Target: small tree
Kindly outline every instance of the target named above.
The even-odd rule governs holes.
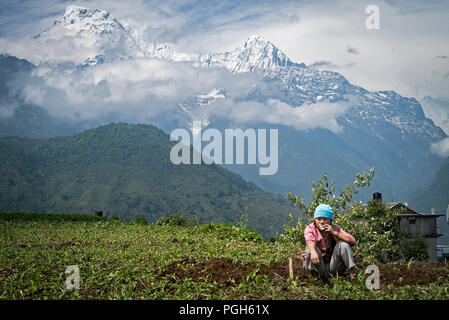
[[[366,205],[358,204],[354,205],[346,214],[340,216],[336,223],[356,238],[357,242],[355,253],[359,256],[366,262],[374,260],[384,262],[391,260],[397,260],[399,257],[400,242],[406,238],[406,235],[400,228],[399,216],[400,212],[388,210],[382,201],[374,200],[369,200]]]
[[[301,219],[294,221],[289,215],[289,224],[284,227],[285,232],[281,239],[283,241],[298,243],[305,247],[304,231],[305,227],[312,222],[315,209],[320,203],[330,204],[334,211],[334,223],[353,235],[357,241],[354,254],[362,257],[365,263],[376,259],[383,261],[397,258],[399,253],[399,242],[406,237],[400,229],[397,213],[386,209],[385,205],[379,201],[370,201],[365,205],[355,202],[354,198],[359,189],[370,185],[375,173],[374,167],[367,172],[358,173],[353,181],[354,185],[348,185],[336,195],[335,190],[335,181],[329,182],[326,174],[315,184],[312,180],[312,203],[306,204],[303,195],[292,195],[289,190],[287,195],[290,201],[304,212],[308,220],[305,224]]]
[[[246,229],[250,228],[249,227],[249,221],[247,211],[248,207],[245,207],[245,213],[243,213],[240,209],[239,213],[236,214],[235,217],[233,225],[239,228]]]
[[[327,173],[315,184],[313,180],[311,183],[312,187],[312,201],[310,204],[306,204],[304,197],[301,195],[292,195],[289,190],[287,194],[289,200],[299,209],[304,211],[305,216],[309,218],[305,224],[300,218],[295,222],[290,214],[289,217],[289,224],[284,227],[284,234],[281,239],[284,241],[300,243],[305,246],[304,231],[305,227],[312,222],[315,209],[321,203],[329,204],[334,209],[334,221],[338,219],[339,214],[345,210],[348,206],[352,205],[354,196],[358,193],[358,189],[370,185],[376,171],[372,167],[369,172],[358,173],[353,181],[354,185],[352,186],[347,186],[341,190],[338,196],[335,193],[335,181],[329,183]]]

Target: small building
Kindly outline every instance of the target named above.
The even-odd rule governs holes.
[[[437,248],[437,260],[440,262],[442,262],[446,260],[449,260],[449,246],[445,245],[438,245]]]
[[[449,225],[449,203],[446,209],[446,221]]]
[[[439,233],[443,234],[442,236],[438,238],[437,251],[438,255],[437,257],[438,261],[440,261],[449,260],[449,204],[445,210],[446,212],[446,217],[442,217],[437,220],[438,226],[437,226]]]
[[[384,202],[386,206],[387,210],[394,210],[401,211],[400,220],[400,227],[405,233],[411,237],[416,236],[420,236],[424,238],[428,246],[429,261],[437,261],[437,238],[441,236],[437,231],[437,218],[444,215],[436,215],[433,209],[431,214],[422,214],[413,210],[399,202]],[[377,192],[373,194],[373,199],[382,201],[382,197],[380,193]]]

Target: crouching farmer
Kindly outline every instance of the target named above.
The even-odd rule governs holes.
[[[323,278],[327,278],[331,275],[336,276],[337,274],[341,275],[347,270],[351,272],[355,266],[351,247],[357,243],[353,236],[337,226],[332,226],[333,218],[333,211],[332,207],[326,204],[321,204],[315,209],[314,216],[314,221],[305,228],[304,234],[306,242],[306,249],[303,255],[304,268],[307,274],[319,275]]]

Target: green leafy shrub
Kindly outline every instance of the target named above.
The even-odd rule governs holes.
[[[314,181],[311,182],[312,188],[312,201],[310,204],[306,204],[303,195],[292,195],[288,190],[288,199],[296,206],[300,209],[304,209],[305,216],[312,219],[316,208],[321,203],[325,203],[331,206],[334,210],[334,218],[337,218],[340,213],[344,212],[346,208],[351,206],[354,202],[354,196],[358,193],[359,189],[370,185],[375,173],[374,167],[369,172],[357,173],[353,181],[354,185],[348,185],[343,189],[340,192],[337,197],[334,180],[329,183],[326,173],[315,185]]]
[[[400,244],[400,252],[402,257],[406,260],[416,260],[421,261],[429,259],[428,250],[428,246],[423,237],[418,236],[412,238],[404,239]]]
[[[235,226],[240,228],[247,229],[249,226],[248,214],[247,213],[243,213],[240,211],[237,215],[236,213],[234,224]]]
[[[148,223],[146,219],[141,215],[138,216],[134,218],[134,219],[130,221],[131,224],[142,225],[148,225]]]
[[[250,241],[255,242],[259,242],[263,241],[263,238],[259,235],[257,231],[248,229],[249,228],[242,228],[234,226],[232,226],[231,237],[239,241],[243,241],[247,242]]]
[[[345,214],[340,216],[337,222],[344,230],[350,233],[356,238],[357,242],[355,253],[360,256],[366,261],[370,261],[375,260],[385,262],[391,260],[397,260],[399,256],[400,242],[406,238],[406,235],[400,228],[399,218],[398,213],[392,210],[387,210],[383,202],[375,200],[369,200],[366,205],[356,204]]]
[[[276,240],[286,243],[295,243],[300,245],[303,247],[306,245],[304,235],[304,231],[308,223],[306,223],[300,219],[294,220],[291,214],[289,214],[288,219],[288,224],[284,226],[284,233],[280,235],[277,235]]]
[[[177,226],[181,226],[185,227],[197,224],[197,219],[193,217],[190,218],[180,215],[179,211],[178,213],[167,216],[161,217],[156,221],[155,225],[166,225]]]

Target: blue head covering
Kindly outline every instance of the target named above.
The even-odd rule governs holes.
[[[329,218],[329,219],[333,221],[333,210],[331,206],[326,204],[319,204],[316,208],[314,214],[314,219],[321,217]]]

